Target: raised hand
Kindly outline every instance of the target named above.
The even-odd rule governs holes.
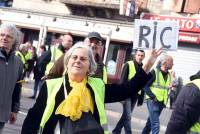
[[[155,49],[149,50],[147,53],[147,57],[146,55],[147,59],[146,61],[143,65],[143,69],[147,74],[149,72],[151,68],[154,64],[158,56],[163,52],[163,48],[159,48],[161,49]]]

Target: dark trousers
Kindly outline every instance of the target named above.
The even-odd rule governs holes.
[[[132,134],[131,127],[131,118],[133,109],[135,106],[137,99],[137,98],[136,96],[134,100],[128,99],[127,99],[122,103],[123,105],[123,112],[121,117],[116,126],[112,132],[114,134],[121,134],[121,131],[124,126],[125,134]]]
[[[0,134],[3,134],[3,129],[5,125],[5,123],[4,122],[0,122]]]

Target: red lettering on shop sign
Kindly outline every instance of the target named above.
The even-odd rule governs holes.
[[[200,19],[188,17],[175,17],[169,16],[159,15],[145,14],[147,13],[141,15],[141,19],[145,19],[158,20],[168,20],[175,21],[179,22],[180,30],[180,31],[189,32],[196,32],[200,33]]]

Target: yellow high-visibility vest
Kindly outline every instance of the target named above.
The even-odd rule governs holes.
[[[24,66],[24,69],[27,69],[28,67],[27,61],[25,57],[20,51],[16,51],[15,54],[16,56],[20,57],[21,60]]]
[[[106,85],[107,83],[107,71],[105,66],[103,66],[103,80]]]
[[[133,61],[129,61],[127,62],[129,66],[129,69],[128,80],[132,80],[131,79],[136,73],[136,71],[135,66]]]
[[[51,61],[47,64],[45,73],[48,74],[50,70],[53,66],[56,60],[58,60],[63,54],[63,52],[56,46],[52,46],[50,50],[51,52]]]
[[[97,107],[101,125],[104,130],[104,134],[109,134],[108,128],[106,115],[105,110],[104,102],[105,94],[105,85],[103,81],[99,78],[88,77],[88,84],[91,86],[95,96],[95,102]],[[56,95],[60,88],[64,80],[64,76],[61,78],[46,80],[47,85],[48,97],[47,101],[47,105],[44,111],[40,125],[40,130],[39,128],[38,134],[42,134],[43,129],[46,123],[50,117],[53,112],[53,111],[55,104],[55,99]]]
[[[150,87],[150,89],[154,95],[155,95],[157,100],[164,103],[166,106],[168,99],[168,90],[171,83],[171,77],[169,73],[168,72],[167,76],[168,74],[166,82],[164,79],[161,71],[157,69],[155,69],[156,78],[155,80]],[[147,99],[150,98],[147,94],[146,97]]]

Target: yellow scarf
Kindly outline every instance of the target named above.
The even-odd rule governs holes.
[[[85,78],[83,81],[79,83],[69,80],[70,85],[72,88],[71,92],[69,94],[66,98],[58,107],[56,111],[56,114],[60,114],[65,116],[66,117],[71,117],[69,118],[73,121],[75,121],[81,118],[82,114],[82,112],[87,112],[91,111],[93,114],[94,110],[94,104],[91,95],[89,88],[88,90],[86,86],[87,81]]]

